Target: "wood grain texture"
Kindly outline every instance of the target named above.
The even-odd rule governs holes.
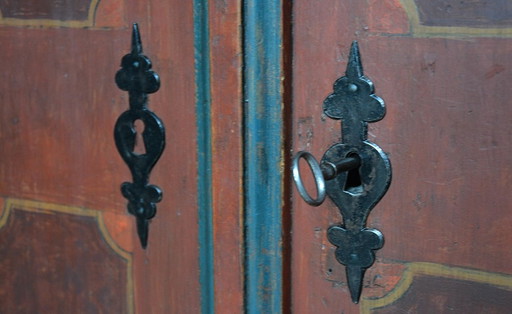
[[[367,27],[372,20],[380,19],[382,14],[371,10],[364,1],[328,1],[320,5],[307,1],[296,1],[294,9],[294,106],[295,150],[307,149],[319,158],[328,147],[340,139],[340,122],[322,118],[322,101],[332,90],[333,81],[344,74],[350,44],[355,38],[359,41],[365,73],[375,83],[377,95],[383,98],[387,106],[387,115],[383,120],[370,126],[369,138],[389,153],[393,168],[393,181],[387,194],[371,213],[368,225],[382,231],[386,241],[383,249],[377,252],[377,256],[390,260],[425,261],[474,268],[491,272],[512,273],[510,244],[512,240],[512,231],[507,227],[512,221],[508,209],[512,204],[512,197],[507,191],[511,178],[511,157],[512,113],[508,102],[512,95],[510,91],[512,43],[509,39],[475,38],[466,41],[440,38],[413,38],[414,34],[397,36],[384,35]],[[294,314],[321,311],[327,313],[358,313],[358,308],[350,304],[345,281],[326,281],[322,256],[331,249],[325,235],[326,227],[342,221],[337,209],[329,201],[318,208],[311,208],[294,194],[293,248],[292,283]],[[339,265],[332,272],[344,273],[343,266]],[[364,288],[363,297],[373,293]],[[402,16],[398,7],[395,16]]]
[[[211,86],[212,185],[214,245],[215,289],[215,312],[220,313],[242,313],[244,304],[243,269],[243,203],[242,176],[243,172],[242,161],[242,61],[241,32],[242,14],[240,1],[215,1],[209,1],[209,19],[211,70],[210,78]]]
[[[135,251],[135,275],[136,313],[199,313],[201,306],[199,279],[198,233],[197,174],[197,154],[195,106],[194,39],[193,2],[169,1],[132,2],[128,8],[128,17],[130,21],[138,21],[145,53],[152,59],[154,69],[161,77],[161,86],[158,92],[150,96],[149,108],[159,115],[166,127],[166,149],[151,174],[151,182],[163,189],[163,199],[158,205],[157,216],[151,221],[148,248],[144,251],[137,247]],[[122,95],[124,100],[123,107],[127,105],[127,95]],[[129,178],[127,170],[124,179]]]
[[[0,39],[6,48],[0,54],[7,61],[0,85],[2,106],[1,111],[3,123],[0,127],[0,142],[5,152],[0,167],[1,182],[0,187],[1,194],[20,198],[109,210],[116,210],[124,205],[123,199],[118,197],[120,176],[128,173],[117,154],[113,141],[112,131],[115,120],[127,104],[113,82],[113,76],[117,70],[120,58],[129,47],[122,35],[126,32],[108,31],[91,31],[80,29],[50,29],[44,30],[12,28],[1,28]]]

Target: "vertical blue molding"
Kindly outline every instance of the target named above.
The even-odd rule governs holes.
[[[282,308],[282,176],[282,125],[282,64],[281,56],[282,34],[282,0],[244,0],[243,12],[244,86],[244,179],[245,213],[245,313],[282,313]]]
[[[197,179],[198,217],[199,263],[201,298],[201,314],[214,314],[214,266],[213,257],[214,253],[213,232],[212,207],[211,138],[211,122],[210,67],[209,33],[208,22],[208,0],[194,0],[194,35],[196,99],[196,106],[198,175]]]

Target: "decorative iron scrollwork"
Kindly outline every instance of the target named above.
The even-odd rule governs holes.
[[[121,63],[121,68],[115,76],[115,82],[120,89],[129,92],[129,109],[120,116],[115,124],[114,135],[116,146],[121,156],[131,171],[133,182],[124,182],[121,186],[122,195],[128,200],[127,211],[136,217],[138,234],[143,248],[147,247],[149,221],[156,215],[156,204],[162,200],[162,191],[158,186],[148,184],[151,170],[159,159],[165,147],[165,130],[162,121],[152,112],[147,108],[148,94],[158,91],[160,84],[160,80],[158,74],[151,70],[152,65],[150,59],[142,54],[143,50],[138,25],[134,23],[132,34],[131,52],[123,57]],[[135,125],[136,121],[141,121],[145,127],[142,135],[143,153],[135,152],[137,137],[137,131]]]
[[[381,120],[385,114],[385,106],[383,100],[374,94],[373,83],[364,75],[357,42],[353,41],[345,75],[334,82],[334,92],[325,99],[323,108],[326,115],[333,119],[342,120],[342,142],[331,146],[324,154],[320,164],[308,152],[299,152],[294,158],[292,165],[293,176],[300,194],[307,203],[314,206],[319,206],[325,198],[325,193],[335,203],[343,217],[343,224],[330,227],[326,233],[330,242],[337,247],[335,254],[337,261],[346,266],[346,275],[353,303],[358,303],[360,297],[365,270],[373,264],[375,259],[374,251],[383,247],[384,239],[380,231],[366,227],[366,221],[370,212],[386,193],[391,181],[391,167],[389,159],[379,146],[367,140],[367,123]],[[298,163],[304,157],[312,169],[317,187],[318,195],[314,200],[306,191],[301,181]]]

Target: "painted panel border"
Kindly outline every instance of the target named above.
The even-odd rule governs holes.
[[[494,273],[465,268],[425,262],[412,262],[406,264],[406,268],[401,279],[393,290],[388,294],[381,298],[375,299],[363,299],[361,303],[361,314],[370,314],[373,310],[387,306],[398,300],[404,295],[413,283],[415,277],[422,275],[447,278],[479,283],[487,284],[505,289],[512,290],[512,275]]]
[[[43,202],[22,199],[6,198],[4,201],[4,208],[0,217],[0,229],[6,224],[10,215],[14,208],[20,209],[26,211],[38,213],[49,214],[61,213],[89,217],[93,218],[96,222],[103,239],[112,250],[123,259],[126,260],[127,270],[127,285],[126,289],[127,297],[127,303],[128,314],[134,314],[134,291],[133,268],[133,261],[132,254],[126,251],[117,244],[109,232],[104,219],[103,214],[101,211],[78,207],[54,204]]]
[[[418,8],[414,0],[400,0],[401,3],[409,19],[411,30],[411,34],[415,37],[449,37],[447,38],[456,37],[505,37],[507,38],[512,37],[512,28],[488,28],[445,26],[429,26],[421,25]]]
[[[100,0],[91,0],[89,7],[87,11],[87,18],[83,20],[70,20],[48,19],[31,19],[4,17],[0,10],[0,25],[19,26],[33,26],[37,27],[41,26],[48,27],[68,27],[73,28],[92,27],[94,26],[96,10],[98,6]]]
[[[242,5],[243,45],[242,67],[243,71],[243,97],[238,104],[224,104],[243,107],[243,200],[244,241],[243,245],[244,255],[244,305],[246,313],[280,313],[282,309],[282,275],[281,228],[283,177],[282,110],[281,27],[281,1],[245,0]],[[199,216],[198,224],[200,258],[201,313],[216,313],[216,301],[219,291],[215,291],[217,277],[215,273],[215,217],[212,167],[214,139],[212,91],[212,37],[209,21],[221,18],[210,10],[208,0],[194,0],[195,63],[196,85],[196,107],[198,138],[198,194]]]

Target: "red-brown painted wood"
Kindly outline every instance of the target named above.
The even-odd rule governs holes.
[[[211,79],[212,166],[213,227],[214,235],[214,262],[215,312],[220,313],[243,313],[243,229],[242,150],[242,95],[241,66],[242,62],[241,39],[241,1],[209,1],[209,16]]]
[[[120,215],[126,218],[118,223],[105,222],[115,240],[133,254],[134,301],[136,313],[198,313],[200,308],[197,226],[197,187],[194,55],[194,34],[192,2],[172,1],[119,2],[116,6],[107,0],[99,3],[96,13],[95,27],[84,28],[44,26],[37,28],[6,26],[0,27],[1,57],[3,64],[0,86],[0,145],[2,152],[0,163],[0,194],[4,196],[89,208],[103,213],[106,220]],[[149,108],[157,113],[165,123],[167,135],[167,146],[151,177],[151,182],[161,187],[164,192],[163,200],[158,205],[158,213],[150,225],[149,244],[145,251],[139,248],[133,225],[136,221],[126,213],[126,202],[119,191],[120,183],[131,180],[130,174],[115,148],[113,137],[113,126],[118,116],[128,108],[128,95],[115,86],[114,77],[123,55],[130,51],[131,22],[139,22],[145,54],[152,60],[155,71],[161,76],[162,86],[157,93],[150,96]],[[57,231],[47,229],[48,237]],[[104,312],[123,312],[113,308]]]
[[[130,20],[139,22],[145,52],[151,59],[154,65],[154,70],[161,76],[161,90],[150,96],[149,107],[156,112],[165,123],[167,136],[166,148],[151,177],[151,182],[161,187],[164,192],[163,200],[159,203],[157,215],[150,225],[149,244],[144,252],[137,246],[135,252],[135,277],[136,313],[197,313],[200,309],[199,267],[197,229],[197,175],[194,60],[193,11],[192,2],[168,1],[152,1],[150,2],[132,2],[128,8]]]
[[[331,91],[333,82],[344,74],[350,43],[355,39],[359,41],[365,73],[376,85],[376,94],[384,99],[387,105],[387,116],[381,121],[370,125],[369,138],[389,154],[393,167],[393,181],[387,194],[371,213],[367,224],[382,231],[386,240],[384,248],[376,253],[380,259],[374,267],[378,272],[372,274],[396,282],[396,274],[390,277],[387,268],[380,265],[385,261],[430,262],[476,269],[491,273],[512,274],[510,242],[512,242],[511,216],[512,196],[507,190],[511,183],[512,146],[511,141],[512,110],[509,104],[511,98],[512,40],[498,31],[493,36],[489,29],[428,29],[415,25],[402,4],[410,1],[353,1],[294,1],[294,8],[293,132],[295,151],[306,149],[319,158],[328,147],[340,139],[340,123],[322,116],[322,102]],[[324,256],[332,254],[332,246],[324,236],[328,226],[342,221],[338,211],[329,200],[318,208],[311,208],[294,193],[292,259],[292,293],[293,313],[359,313],[359,307],[351,304],[344,277],[344,267]],[[371,279],[367,276],[363,296],[376,296],[371,287]],[[429,36],[427,32],[438,32],[437,37]]]

